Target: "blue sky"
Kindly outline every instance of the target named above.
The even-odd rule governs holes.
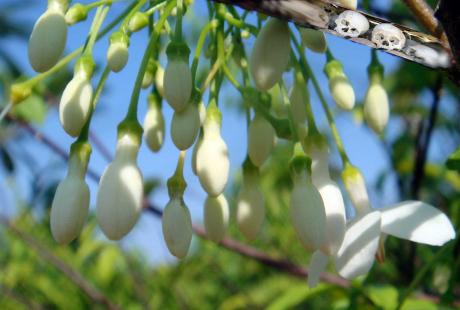
[[[134,34],[131,40],[129,63],[122,72],[110,75],[106,90],[102,96],[92,123],[92,130],[113,155],[116,141],[116,127],[126,112],[134,82],[148,37],[145,30]],[[387,167],[388,159],[377,137],[363,125],[354,123],[351,113],[342,114],[337,119],[337,125],[348,153],[353,163],[361,168],[367,181],[372,184],[381,171]],[[169,135],[169,129],[173,110],[164,102],[163,106],[167,132],[164,146],[158,154],[152,154],[144,144],[140,152],[138,162],[145,178],[156,177],[162,180],[162,186],[152,197],[152,202],[156,205],[163,207],[168,200],[165,182],[174,171],[178,155]],[[370,59],[369,48],[327,35],[327,40],[334,55],[343,62],[345,71],[354,87],[358,103],[364,97],[368,84],[366,68]],[[162,237],[160,220],[144,213],[139,222],[131,233],[121,241],[122,246],[138,248],[153,262],[170,261],[172,257],[167,250]],[[246,153],[246,131],[244,118],[226,104],[223,108],[223,125],[222,134],[229,147],[231,166],[230,184],[238,173]],[[190,209],[195,222],[201,222],[203,202],[206,196],[197,179],[192,173],[189,155],[186,162],[185,176],[188,186],[185,196],[185,200]],[[49,114],[41,130],[66,150],[73,141],[60,126],[57,110],[53,109]],[[37,158],[39,165],[45,167],[51,162],[56,163],[55,170],[48,176],[57,180],[63,177],[66,171],[58,156],[50,152],[37,142],[28,145],[32,154],[38,154]],[[83,44],[90,26],[93,11],[87,21],[69,28],[66,55]],[[2,42],[30,76],[34,74],[27,60],[27,43],[13,39]],[[332,100],[328,92],[326,78],[322,72],[325,61],[324,55],[307,52],[307,57],[313,67],[327,97],[328,102],[333,106]],[[203,24],[207,19],[207,11],[203,1],[195,1],[194,17],[190,9],[184,25],[188,30],[191,22]],[[34,1],[35,5],[28,6],[21,11],[21,20],[34,21],[45,9],[46,1]],[[393,180],[386,185],[385,199],[371,192],[371,200],[376,207],[395,201],[397,195],[391,191]],[[19,173],[18,195],[26,202],[30,193],[23,190],[31,179],[25,168],[20,168]],[[318,100],[312,88],[310,90],[314,112],[321,127],[327,130],[326,122]],[[104,158],[94,149],[90,164],[90,168],[101,174],[107,164]],[[105,37],[96,44],[94,54],[97,62],[103,64],[109,40]],[[378,53],[388,73],[395,67],[399,60],[384,53]],[[138,117],[142,122],[146,111],[146,91],[142,91],[140,98]],[[109,14],[108,22],[127,5],[125,1],[114,4]],[[239,102],[239,95],[228,84],[223,90],[226,97]],[[97,191],[97,184],[88,179],[91,190],[91,209],[94,210],[94,203]],[[332,163],[338,163],[338,158],[335,147],[332,147]],[[246,47],[249,52],[253,43],[253,39],[248,39]],[[4,179],[2,191],[9,186]],[[98,75],[92,80],[95,86]],[[194,42],[188,42],[192,48]],[[378,1],[383,4],[388,2]]]

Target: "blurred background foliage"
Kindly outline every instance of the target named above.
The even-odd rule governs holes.
[[[95,218],[90,218],[82,235],[69,246],[58,246],[51,237],[48,226],[48,212],[57,182],[44,178],[43,171],[34,171],[33,154],[24,153],[19,146],[33,138],[18,125],[18,120],[39,126],[43,122],[50,107],[54,105],[70,75],[64,70],[39,86],[38,92],[11,112],[13,117],[1,124],[0,135],[0,158],[2,174],[6,179],[15,180],[18,162],[26,163],[35,174],[35,181],[30,184],[32,201],[17,201],[18,210],[8,224],[3,219],[0,234],[0,309],[68,309],[105,308],[115,305],[129,309],[393,309],[398,305],[398,299],[420,271],[425,271],[417,283],[417,292],[439,296],[442,305],[419,299],[415,293],[407,301],[402,309],[425,309],[454,308],[454,301],[460,302],[460,246],[458,238],[446,246],[441,255],[436,255],[441,249],[425,246],[418,246],[389,236],[386,242],[387,261],[373,269],[366,278],[355,280],[348,289],[322,282],[316,289],[308,289],[305,279],[293,276],[197,237],[194,241],[191,253],[183,262],[152,266],[141,252],[123,250],[115,243],[108,243],[95,236]],[[456,227],[460,227],[460,178],[457,172],[447,170],[443,160],[426,162],[420,182],[413,182],[421,137],[426,132],[433,106],[421,100],[422,95],[434,93],[441,74],[409,62],[401,62],[398,68],[386,78],[385,83],[393,102],[392,111],[391,134],[381,139],[393,169],[382,172],[373,188],[377,193],[382,191],[388,177],[397,176],[397,189],[400,199],[417,198],[430,202],[446,212]],[[281,143],[264,171],[262,187],[267,203],[267,217],[261,237],[249,244],[274,257],[284,258],[301,265],[308,261],[308,255],[296,240],[288,219],[288,196],[291,184],[287,165],[279,165],[289,160],[290,146]],[[431,147],[439,148],[437,158],[444,158],[460,143],[459,100],[459,89],[443,78],[444,94],[451,97],[453,105],[440,107],[436,112],[436,123],[431,134]],[[8,18],[11,12],[20,9],[24,2],[9,1],[0,3],[0,41],[12,37],[26,41],[32,22]],[[4,50],[0,43],[0,92],[5,99],[9,84],[22,78],[22,71],[15,59]],[[364,1],[363,6],[378,15],[412,26],[416,25],[401,1],[392,1],[385,9],[373,7],[373,1]],[[228,197],[233,211],[239,185],[237,181],[228,191]],[[232,221],[229,236],[245,243]],[[354,118],[359,122],[362,118],[359,107]]]

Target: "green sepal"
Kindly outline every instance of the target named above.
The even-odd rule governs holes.
[[[180,60],[184,61],[188,63],[188,61],[190,53],[190,49],[185,42],[183,42],[171,41],[168,45],[166,50],[167,58],[168,56],[168,61],[175,60]]]
[[[327,75],[329,79],[336,76],[344,75],[343,67],[342,63],[335,59],[334,60],[328,61],[325,66],[324,69],[325,74]]]
[[[213,98],[209,103],[206,110],[206,118],[205,123],[214,122],[219,124],[220,126],[222,122],[222,114],[218,107],[217,106],[215,98]]]
[[[82,74],[85,78],[89,80],[92,76],[95,68],[95,64],[92,56],[90,55],[82,55],[77,61],[74,68],[74,73],[75,75]]]
[[[289,163],[289,167],[292,174],[295,175],[299,175],[306,171],[310,174],[311,174],[311,165],[312,161],[311,160],[304,151],[300,143],[296,143],[294,146],[294,151]]]
[[[142,141],[143,128],[140,124],[137,119],[134,119],[126,118],[121,122],[120,122],[117,128],[117,135],[118,139],[127,134],[131,136],[134,141],[140,146]]]
[[[75,156],[77,156],[80,162],[85,164],[87,165],[89,161],[92,152],[92,148],[90,143],[87,141],[78,140],[72,144],[70,148],[70,157]]]
[[[113,32],[110,36],[110,38],[109,40],[110,44],[120,43],[126,46],[129,46],[130,41],[129,37],[125,32],[121,31],[115,31],[117,32]]]
[[[76,3],[76,4],[69,8],[65,15],[65,19],[68,25],[72,25],[82,21],[86,20],[88,15],[88,8],[87,6],[80,3]]]

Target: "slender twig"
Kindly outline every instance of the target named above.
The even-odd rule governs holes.
[[[5,226],[17,237],[31,248],[35,250],[38,255],[45,261],[52,265],[66,276],[86,294],[89,299],[96,303],[103,305],[108,309],[117,310],[122,308],[114,304],[102,293],[90,283],[79,273],[64,261],[52,252],[32,236],[27,234],[19,229],[13,224],[1,218],[0,222]]]

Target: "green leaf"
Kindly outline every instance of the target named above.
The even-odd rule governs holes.
[[[419,309],[428,310],[435,310],[439,308],[434,304],[428,301],[412,299],[408,299],[401,308],[401,310],[421,310]]]
[[[446,163],[446,167],[451,170],[453,170],[460,171],[460,148],[458,148],[454,153],[450,155]]]
[[[46,104],[41,96],[36,95],[32,95],[20,104],[14,106],[11,113],[17,118],[24,121],[38,124],[42,124],[44,122],[47,112],[47,108]]]
[[[390,286],[373,286],[368,288],[367,289],[369,298],[377,305],[382,307],[384,309],[396,309],[398,302],[398,291],[394,287]]]

